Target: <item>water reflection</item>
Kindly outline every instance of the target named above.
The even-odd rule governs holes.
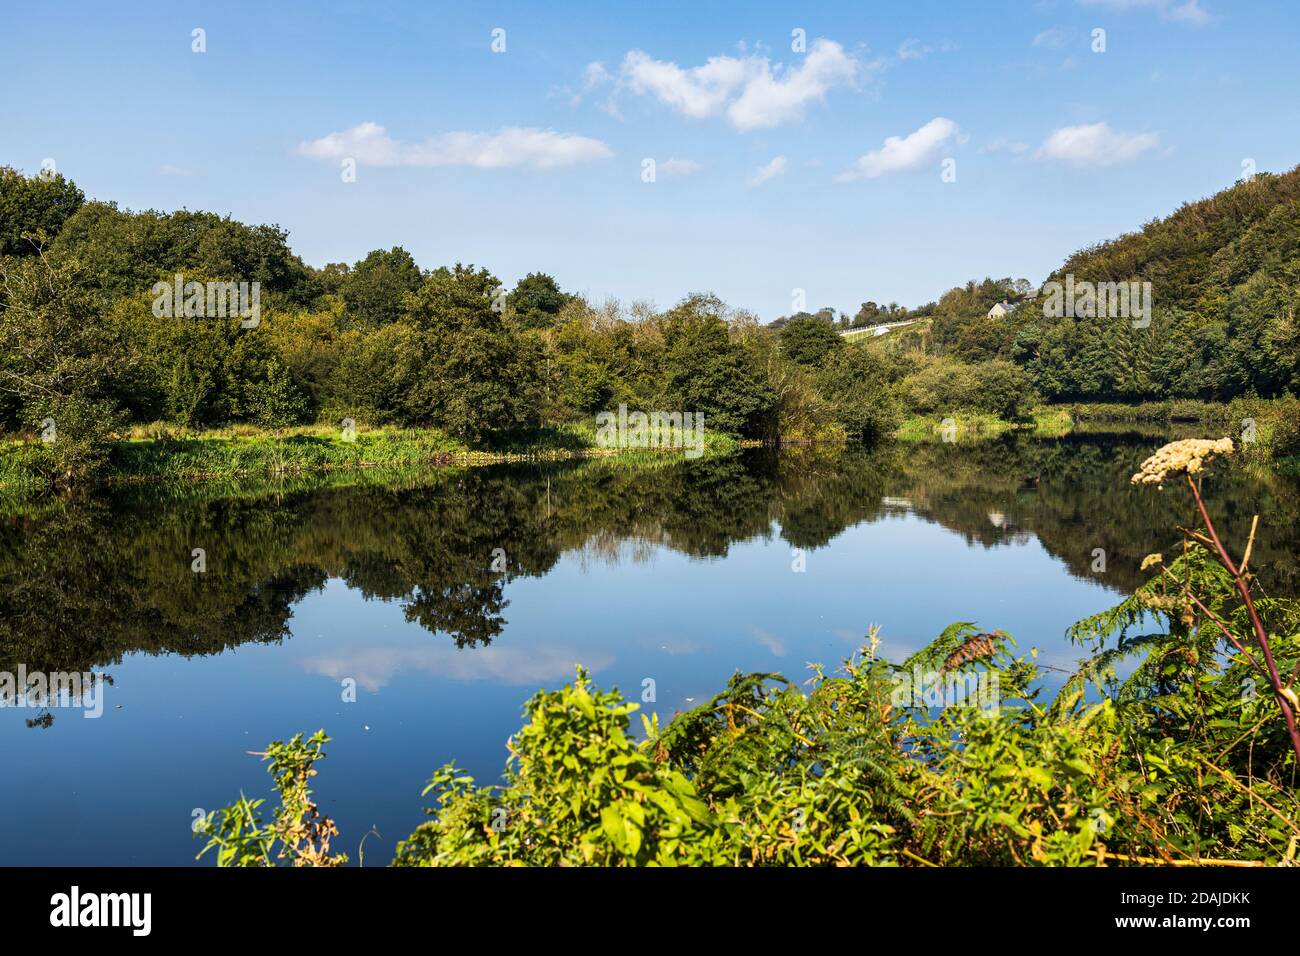
[[[661,547],[698,559],[722,558],[738,541],[778,538],[795,548],[818,550],[856,524],[914,515],[962,535],[968,543],[993,548],[1033,537],[1074,575],[1123,592],[1141,582],[1141,557],[1178,541],[1177,524],[1190,520],[1183,495],[1136,493],[1126,479],[1161,440],[1147,436],[1086,435],[1048,442],[1015,437],[987,444],[769,450],[721,460],[667,461],[648,469],[607,461],[479,469],[446,474],[411,485],[267,491],[238,498],[179,500],[159,489],[139,489],[6,520],[0,528],[0,670],[85,671],[107,669],[130,653],[210,655],[235,646],[285,641],[294,605],[335,578],[367,598],[399,603],[406,618],[436,637],[426,650],[366,648],[311,659],[310,668],[325,676],[353,675],[369,688],[380,688],[402,669],[468,678],[510,672],[518,683],[549,681],[573,659],[566,649],[494,645],[509,620],[511,582],[547,575],[567,553],[590,565],[642,561]],[[1252,514],[1260,513],[1263,528],[1252,562],[1266,587],[1296,594],[1300,499],[1294,482],[1235,471],[1213,477],[1209,498],[1216,522],[1234,540],[1244,540]],[[776,648],[783,639],[758,627],[752,640]],[[206,551],[207,572],[191,571],[193,548]],[[505,571],[491,570],[496,548],[505,551]],[[1093,572],[1097,548],[1105,550],[1106,572]]]

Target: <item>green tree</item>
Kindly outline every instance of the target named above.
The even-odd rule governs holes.
[[[171,213],[122,211],[114,204],[95,201],[82,205],[65,223],[50,248],[50,259],[78,265],[79,283],[110,301],[148,289],[156,282],[182,272],[187,280],[201,277],[259,284],[264,307],[274,303],[308,306],[318,289],[304,263],[288,248],[286,231],[275,225],[252,226],[208,212],[182,210]]]
[[[115,398],[135,421],[151,421],[161,419],[187,426],[218,426],[241,421],[269,427],[283,427],[312,419],[317,402],[307,383],[276,347],[283,339],[272,333],[273,315],[264,315],[258,327],[242,328],[238,319],[154,315],[151,294],[146,291],[118,301],[97,320],[116,334],[123,363],[116,380]]]
[[[566,307],[554,329],[548,334],[549,350],[555,385],[556,397],[562,409],[587,415],[614,408],[622,402],[634,407],[643,406],[648,398],[641,379],[653,377],[647,372],[657,367],[656,345],[637,338],[638,329],[628,322],[598,323],[585,303],[575,302]]]
[[[228,384],[224,396],[224,417],[230,421],[245,421],[265,427],[279,428],[305,422],[313,419],[315,410],[311,396],[296,378],[290,368],[274,350],[264,329],[260,327],[248,330],[238,330],[224,372]]]
[[[0,255],[25,256],[34,254],[40,244],[46,244],[58,234],[65,221],[83,205],[84,195],[76,185],[59,174],[43,174],[28,178],[10,167],[0,167]]]
[[[874,325],[882,321],[881,310],[876,302],[868,300],[862,303],[852,322],[854,328]]]
[[[393,323],[400,318],[406,296],[418,290],[423,280],[421,272],[410,253],[398,245],[389,250],[374,250],[358,262],[339,282],[340,293],[346,306],[348,319],[354,325],[373,328]]]
[[[973,406],[1006,421],[1024,420],[1038,403],[1039,397],[1028,374],[1020,367],[1009,361],[998,359],[980,363],[973,367],[975,386],[969,400]]]
[[[404,358],[405,390],[402,403],[408,421],[434,424],[465,441],[482,442],[494,433],[538,426],[542,395],[539,344],[530,337],[511,334],[496,307],[499,282],[489,271],[459,264],[452,269],[440,268],[430,274],[410,302],[409,320],[417,332],[412,356]]]
[[[544,273],[531,273],[519,280],[515,288],[509,295],[507,301],[511,317],[525,328],[548,328],[554,325],[561,311],[572,297],[562,292],[554,278]]]
[[[827,354],[843,345],[843,340],[831,323],[815,317],[796,317],[784,325],[779,332],[781,346],[787,358],[800,365],[811,366],[819,365]]]
[[[927,414],[938,412],[946,413],[961,408],[971,408],[976,385],[973,367],[945,357],[930,358],[915,371],[907,375],[896,384],[895,390],[904,408],[911,413]]]
[[[890,390],[887,366],[866,346],[850,345],[827,353],[817,374],[818,389],[834,405],[837,419],[849,434],[867,440],[876,440],[889,436],[898,425],[898,408]]]
[[[122,418],[115,397],[124,352],[114,328],[96,320],[93,297],[77,286],[68,271],[53,267],[44,255],[0,260],[0,339],[6,346],[0,353],[0,393],[8,396],[23,424],[42,433],[41,453],[50,478],[59,484],[87,478],[105,463],[107,438]]]
[[[762,435],[764,422],[774,406],[774,396],[763,375],[753,364],[743,347],[731,340],[722,304],[715,296],[693,295],[665,314],[662,327],[665,346],[662,399],[665,410],[704,413],[707,429],[756,437]]]

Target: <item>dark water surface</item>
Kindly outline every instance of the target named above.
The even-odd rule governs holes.
[[[363,487],[190,490],[184,499],[151,488],[0,519],[0,672],[98,671],[110,675],[101,717],[87,720],[82,709],[0,706],[0,864],[186,864],[202,846],[190,833],[192,816],[246,795],[269,798],[270,780],[254,752],[271,740],[324,727],[333,737],[314,789],[343,832],[335,847],[355,859],[363,834],[368,865],[387,863],[396,842],[422,821],[420,790],[435,767],[453,759],[484,781],[496,779],[527,696],[570,680],[577,662],[635,699],[653,679],[661,720],[710,696],[736,669],[775,671],[802,678],[807,661],[833,665],[856,649],[870,623],[883,625],[883,655],[900,660],[956,620],[1006,630],[1047,664],[1067,671],[1082,654],[1062,634],[1073,621],[1108,606],[1141,581],[1141,557],[1178,542],[1177,525],[1191,521],[1185,494],[1132,489],[1126,480],[1160,438],[1091,435],[1058,440],[764,453],[639,468],[610,461],[480,469]],[[1231,470],[1210,479],[1208,497],[1228,539],[1242,543],[1256,511],[1263,525],[1251,564],[1275,591],[1296,594],[1300,496],[1293,482]],[[206,572],[192,571],[194,548],[206,552]],[[355,681],[356,701],[344,702],[345,683]],[[1105,572],[1093,571],[1098,548],[1105,551]]]

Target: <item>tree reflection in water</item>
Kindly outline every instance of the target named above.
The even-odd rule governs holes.
[[[805,550],[824,546],[847,528],[906,509],[990,549],[1030,534],[1074,574],[1126,592],[1141,582],[1140,559],[1176,543],[1176,526],[1189,520],[1178,496],[1137,493],[1126,479],[1163,439],[1159,436],[1075,435],[1051,442],[1017,437],[986,443],[761,450],[726,459],[661,462],[649,467],[609,460],[475,469],[386,484],[249,493],[225,498],[153,488],[49,507],[37,514],[0,521],[0,670],[85,671],[106,668],[128,653],[207,655],[248,642],[282,642],[296,602],[335,577],[370,598],[402,602],[407,619],[463,648],[488,645],[507,623],[507,587],[514,578],[545,576],[567,552],[598,561],[639,560],[659,546],[700,558],[722,556],[738,541],[773,536]],[[1212,517],[1231,540],[1245,540],[1252,514],[1260,513],[1262,530],[1251,562],[1266,589],[1296,595],[1300,497],[1295,481],[1226,469],[1213,477]],[[1099,577],[1090,571],[1096,547],[1106,551],[1107,573]],[[207,572],[191,571],[191,551],[200,546],[207,554]],[[494,549],[505,550],[505,571],[492,571]]]

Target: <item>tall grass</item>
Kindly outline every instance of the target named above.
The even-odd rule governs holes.
[[[610,460],[638,468],[665,466],[682,461],[681,448],[625,449],[596,447],[594,425],[569,422],[499,437],[487,448],[474,449],[436,429],[360,429],[346,437],[334,426],[308,426],[274,431],[238,426],[206,431],[187,431],[156,425],[134,427],[109,446],[109,466],[102,482],[111,486],[161,486],[165,497],[239,496],[267,489],[306,488],[361,483],[412,484],[434,471],[502,463],[586,459]],[[51,485],[42,470],[42,448],[38,441],[11,441],[0,447],[0,513],[26,513]],[[706,433],[703,454],[709,457],[732,454],[743,444],[728,434]]]

